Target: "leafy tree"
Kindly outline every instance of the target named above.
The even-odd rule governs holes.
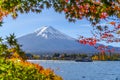
[[[10,46],[10,47],[14,47],[17,43],[17,39],[16,41],[15,36],[14,34],[10,34],[10,37],[7,36],[6,38],[7,42]]]
[[[19,45],[16,39],[15,40],[15,35],[14,34],[10,34],[9,38],[8,35],[6,39],[5,38],[6,43],[5,41],[4,43],[4,39],[0,38],[0,57],[6,59],[6,58],[10,58],[14,56],[15,57],[17,57],[18,56],[23,59],[27,58],[26,57],[25,54],[21,49],[21,47],[20,49],[21,45]],[[16,53],[16,56],[15,55]]]
[[[8,50],[8,46],[3,43],[3,39],[1,37],[0,39],[0,59],[2,59],[6,56],[4,55],[8,55],[5,53],[8,53],[7,48]]]

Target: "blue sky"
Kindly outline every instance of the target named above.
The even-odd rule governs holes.
[[[4,22],[3,27],[0,28],[0,36],[4,37],[7,36],[12,33],[15,33],[17,37],[19,37],[26,34],[30,33],[43,26],[51,26],[68,35],[72,37],[77,38],[80,36],[78,35],[82,35],[87,37],[92,36],[90,32],[90,30],[92,30],[91,26],[90,25],[89,21],[88,21],[84,19],[76,22],[77,23],[71,23],[67,21],[69,20],[65,19],[65,16],[62,12],[61,14],[57,13],[52,9],[47,9],[46,11],[46,9],[42,11],[43,12],[39,14],[33,13],[23,14],[19,14],[19,15],[16,19],[12,19],[12,18],[13,17],[9,16],[5,18],[4,17]],[[113,44],[107,44],[110,45],[116,46],[120,47],[120,43],[114,44],[116,43],[111,43]]]

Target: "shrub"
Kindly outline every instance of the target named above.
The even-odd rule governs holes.
[[[0,67],[1,65],[0,70],[0,80],[62,80],[62,78],[54,73],[51,69],[45,69],[41,66],[37,64],[31,63],[27,61],[16,59],[9,59],[5,60],[0,60]]]

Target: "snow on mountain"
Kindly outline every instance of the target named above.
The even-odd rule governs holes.
[[[64,34],[50,26],[49,27],[47,26],[43,26],[42,28],[37,28],[39,29],[35,30],[34,34],[35,32],[36,36],[38,36],[48,39],[48,38],[51,39],[59,39],[57,38],[62,39],[67,39],[68,38],[69,40],[70,37]]]
[[[26,35],[19,38],[18,37],[18,41],[22,46],[22,48],[24,51],[33,53],[40,54],[45,53],[43,54],[58,53],[93,53],[97,51],[95,48],[89,45],[84,45],[79,43],[73,38],[69,36],[68,36],[61,32],[53,28],[54,27],[43,26],[43,27],[36,30],[32,33]]]

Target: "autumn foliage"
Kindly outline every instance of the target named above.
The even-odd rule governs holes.
[[[0,67],[1,65],[0,70],[0,79],[3,80],[14,80],[12,79],[21,80],[32,80],[30,79],[35,80],[61,80],[63,79],[59,76],[58,76],[55,74],[54,73],[51,69],[46,69],[39,65],[40,64],[35,64],[27,61],[23,61],[18,59],[11,59],[9,60],[3,61],[2,59],[0,62]]]

